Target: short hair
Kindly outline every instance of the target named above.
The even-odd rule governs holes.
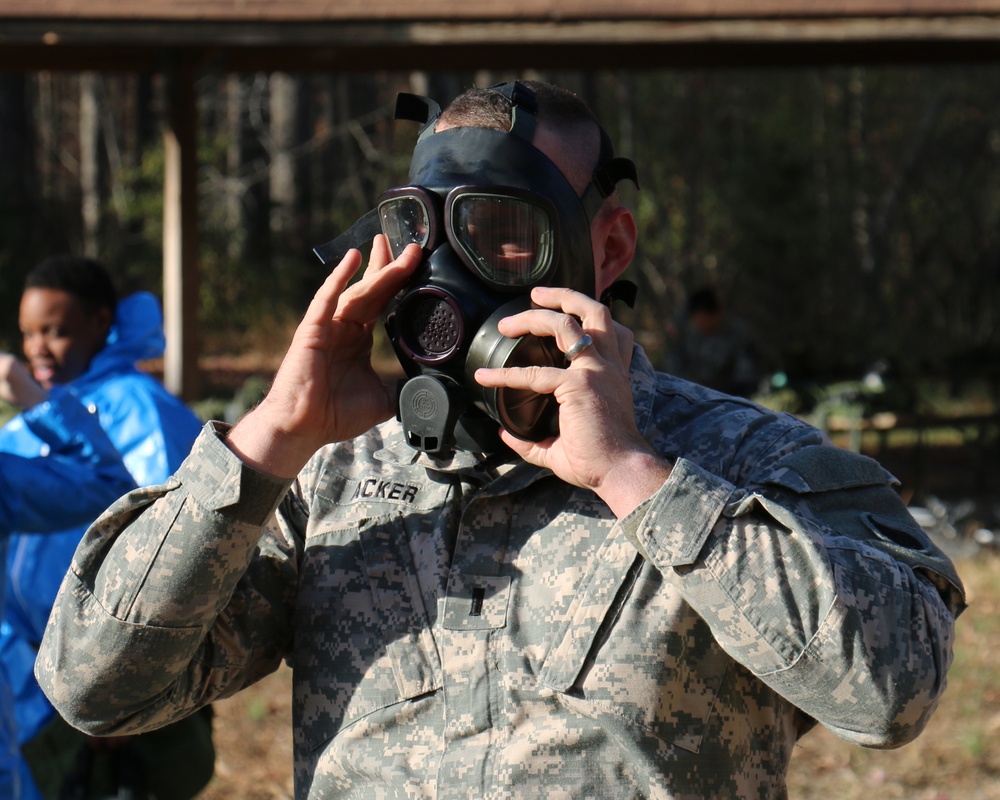
[[[590,163],[577,163],[578,168],[589,177],[600,164],[602,137],[606,138],[603,127],[591,109],[578,95],[567,89],[543,81],[525,80],[519,82],[534,93],[538,108],[538,117],[541,124],[557,129],[565,136],[575,155],[592,159]],[[506,131],[510,129],[513,105],[503,94],[488,88],[471,88],[460,95],[443,110],[438,123],[452,127],[478,127]]]
[[[441,114],[440,121],[455,126],[473,126],[509,131],[513,105],[509,99],[499,92],[488,88],[471,88],[454,99]],[[592,125],[601,128],[600,122],[588,105],[577,95],[568,89],[546,82],[531,80],[524,80],[518,82],[532,91],[538,104],[540,117],[557,126]]]
[[[721,309],[721,303],[717,293],[713,287],[704,287],[691,294],[688,300],[688,309],[690,313],[704,313],[713,315],[719,313]]]
[[[62,254],[47,258],[27,274],[24,286],[25,290],[33,288],[61,290],[79,300],[87,312],[91,314],[107,306],[114,314],[117,304],[117,292],[107,270],[98,262],[93,259],[66,254]]]

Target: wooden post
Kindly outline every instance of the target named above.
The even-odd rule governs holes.
[[[166,124],[164,130],[165,165],[164,170],[163,234],[164,314],[166,348],[164,366],[164,382],[167,389],[187,402],[198,399],[200,390],[199,353],[199,259],[197,161],[197,101],[194,87],[195,69],[181,58],[175,58],[165,69]]]

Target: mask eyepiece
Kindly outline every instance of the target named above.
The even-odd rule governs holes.
[[[522,289],[539,283],[548,275],[555,260],[558,237],[558,215],[550,202],[541,196],[508,187],[483,188],[464,186],[453,189],[447,197],[445,208],[449,239],[466,264],[494,287]]]
[[[377,206],[379,222],[395,259],[409,244],[416,243],[429,254],[447,241],[468,269],[493,288],[516,292],[545,281],[558,261],[559,215],[553,203],[543,196],[514,187],[463,185],[452,188],[444,199],[436,192],[420,186],[399,187],[382,193]]]
[[[440,216],[441,199],[436,195],[420,187],[401,187],[389,190],[380,195],[377,208],[381,228],[388,241],[393,258],[398,258],[408,244],[416,243],[428,253],[437,246]]]

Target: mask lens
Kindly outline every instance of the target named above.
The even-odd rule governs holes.
[[[451,205],[451,229],[457,242],[467,261],[487,280],[500,285],[518,287],[534,285],[546,274],[552,261],[552,249],[554,226],[546,208],[529,200],[502,195],[467,193],[454,198]]]
[[[427,207],[421,198],[414,195],[402,195],[384,200],[379,205],[379,216],[382,230],[388,241],[393,258],[398,258],[408,244],[415,243],[424,248],[428,244],[431,228],[430,217]]]

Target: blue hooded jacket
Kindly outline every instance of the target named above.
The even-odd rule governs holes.
[[[5,577],[8,534],[13,529],[40,534],[93,519],[112,502],[135,485],[118,454],[92,414],[87,412],[70,391],[57,386],[47,400],[19,416],[23,425],[42,445],[48,457],[32,458],[0,451],[0,579]],[[19,753],[11,685],[0,662],[0,797],[19,800],[38,797]],[[0,594],[0,613],[3,609],[3,598]]]
[[[120,300],[105,347],[93,358],[87,372],[68,384],[87,407],[97,413],[101,424],[139,487],[163,482],[179,467],[201,428],[201,422],[185,404],[169,393],[157,379],[139,370],[135,362],[162,356],[165,344],[159,300],[143,291]],[[15,693],[15,709],[21,743],[30,740],[55,713],[34,680],[33,667],[36,646],[40,640],[57,591],[86,526],[47,536],[12,535],[7,560],[6,610],[0,636],[0,655]],[[22,414],[0,429],[0,450],[29,457],[45,452],[45,445],[28,427]]]

